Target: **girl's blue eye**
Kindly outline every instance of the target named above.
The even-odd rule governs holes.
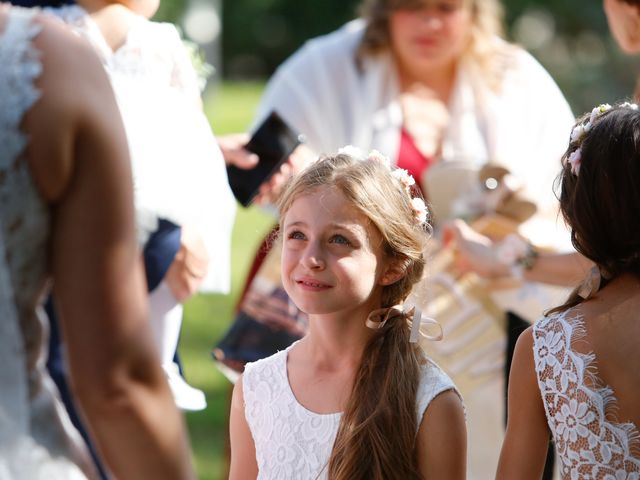
[[[333,243],[344,245],[350,245],[351,243],[347,238],[342,235],[337,234],[332,237],[330,241]]]
[[[298,231],[293,231],[289,233],[288,237],[289,239],[300,240],[304,240],[305,238],[304,234],[302,232]]]

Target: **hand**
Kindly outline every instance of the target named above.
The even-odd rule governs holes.
[[[234,134],[224,135],[217,138],[218,144],[222,152],[226,164],[235,166],[242,169],[251,169],[255,167],[259,160],[258,156],[243,147],[249,142],[249,135],[245,133],[240,133],[238,134]]]
[[[467,272],[472,271],[484,277],[490,278],[504,276],[509,276],[511,273],[509,266],[499,261],[497,254],[496,255],[497,245],[491,239],[479,233],[462,220],[454,220],[444,225],[443,230],[443,241],[445,245],[453,245],[457,251],[456,262],[457,268],[463,272]]]
[[[165,277],[165,281],[171,290],[176,299],[181,303],[196,293],[197,290],[206,276],[208,270],[209,258],[206,248],[200,235],[191,229],[183,227],[181,231],[181,245],[172,263],[169,268]]]
[[[297,147],[291,154],[286,162],[281,166],[280,170],[273,175],[268,181],[261,185],[259,193],[255,201],[258,204],[262,205],[270,203],[274,203],[282,192],[284,186],[290,177],[300,172],[308,165],[317,158],[317,155],[308,147],[303,144]]]

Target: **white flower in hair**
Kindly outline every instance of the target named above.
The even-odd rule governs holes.
[[[339,149],[337,153],[343,155],[347,155],[353,158],[360,160],[364,160],[366,157],[365,153],[359,148],[352,145],[347,145]]]
[[[415,181],[413,177],[409,173],[407,170],[399,168],[392,170],[392,176],[400,181],[407,190],[412,186],[415,185]]]
[[[578,176],[580,170],[581,162],[581,148],[578,148],[571,153],[568,158],[568,161],[571,167],[571,172],[576,176]]]
[[[625,102],[620,105],[623,107],[624,107],[628,108],[632,110],[638,110],[638,105],[634,103],[626,102]]]
[[[427,220],[427,209],[426,205],[422,199],[417,197],[411,199],[411,203],[415,214],[416,221],[420,224],[424,224]]]
[[[604,113],[612,108],[610,104],[602,104],[592,109],[589,122],[590,123],[592,124],[597,117]]]
[[[377,162],[387,167],[387,168],[391,168],[391,163],[389,159],[377,150],[371,150],[368,155],[367,160]]]
[[[579,124],[574,127],[571,133],[571,135],[570,139],[572,143],[575,142],[580,141],[584,135],[587,131],[587,130],[583,124]]]

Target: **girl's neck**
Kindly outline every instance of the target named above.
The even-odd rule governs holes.
[[[355,315],[348,319],[338,319],[325,316],[311,316],[309,320],[310,325],[308,333],[301,343],[305,354],[309,360],[328,369],[337,368],[346,365],[358,365],[365,347],[374,332],[365,325],[366,317],[356,320],[359,315]]]

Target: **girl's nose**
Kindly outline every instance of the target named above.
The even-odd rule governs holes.
[[[325,268],[325,261],[324,261],[321,249],[316,246],[317,245],[310,244],[307,249],[303,258],[303,264],[308,268],[312,270],[321,270]]]

